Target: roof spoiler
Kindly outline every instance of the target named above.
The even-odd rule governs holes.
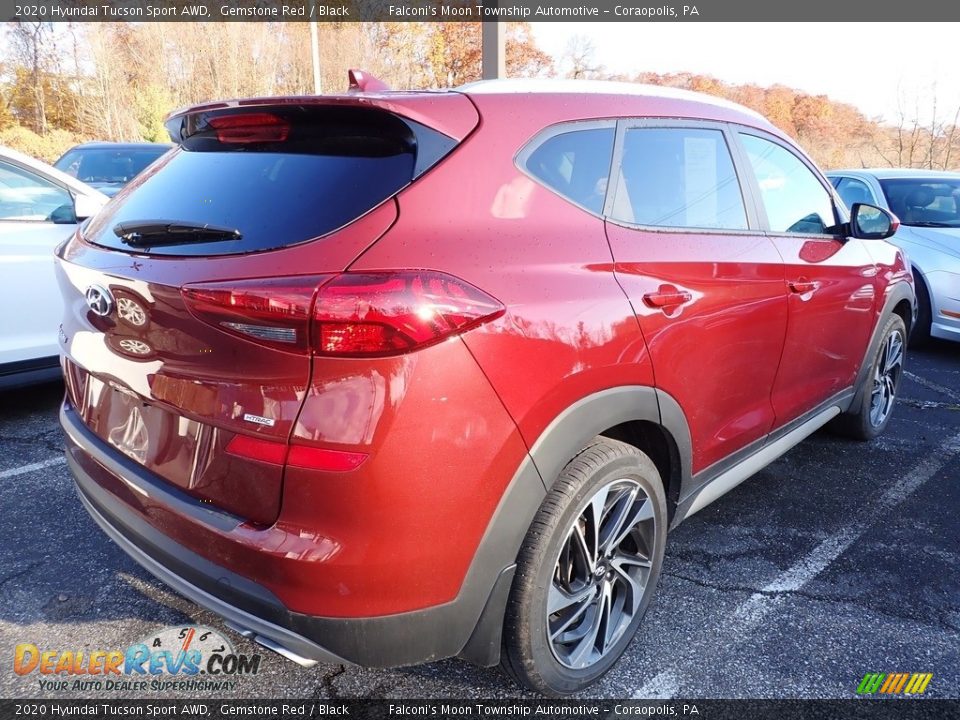
[[[378,78],[370,73],[359,69],[348,69],[348,93],[369,92],[385,92],[391,89],[388,85]]]

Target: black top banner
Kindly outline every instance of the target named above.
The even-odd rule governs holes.
[[[767,0],[684,0],[680,3],[669,1],[592,0],[559,2],[522,0],[101,0],[0,0],[0,14],[3,20],[58,22],[80,21],[105,22],[128,21],[144,22],[249,21],[387,22],[554,21],[579,22],[682,22],[821,21],[861,23],[876,21],[895,22],[945,21],[960,20],[960,3],[945,3],[940,0],[914,0],[909,3],[878,3],[873,0],[804,0],[800,2],[771,2]],[[801,52],[812,40],[799,30],[795,36],[786,30],[783,52]],[[862,37],[851,24],[851,37]],[[845,43],[840,29],[836,41]],[[822,47],[822,37],[816,41]]]

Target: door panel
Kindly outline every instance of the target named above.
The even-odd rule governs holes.
[[[852,385],[866,348],[876,299],[874,285],[875,265],[861,241],[831,235],[838,223],[833,196],[824,180],[800,154],[780,140],[741,132],[739,137],[771,239],[783,259],[789,299],[789,319],[783,356],[773,391],[773,405],[776,415],[776,426],[782,426]]]
[[[608,203],[607,233],[619,282],[631,300],[651,355],[657,387],[674,397],[686,413],[694,448],[692,471],[696,473],[769,433],[775,419],[770,399],[786,332],[787,303],[782,260],[770,240],[761,232],[748,229],[748,213],[722,130],[710,126],[626,127],[621,140],[621,172]]]
[[[62,316],[62,304],[55,275],[54,248],[77,228],[75,224],[26,223],[0,223],[0,277],[4,278],[0,286],[0,307],[17,310],[4,312],[0,334],[0,364],[17,361],[56,356],[59,351],[57,332]]]
[[[774,416],[770,398],[785,336],[787,309],[781,260],[769,240],[761,236],[715,235],[704,233],[658,233],[607,224],[607,232],[616,261],[616,275],[633,304],[653,363],[656,386],[673,396],[685,411],[693,439],[693,469],[695,473],[765,435],[773,426]],[[673,307],[651,307],[645,295],[662,292],[664,284],[690,294],[691,299]]]
[[[62,314],[62,305],[54,271],[54,248],[76,230],[76,224],[56,224],[48,219],[55,213],[72,212],[72,198],[66,190],[23,168],[0,161],[0,279],[0,307],[5,308],[0,329],[0,364],[56,356],[59,351],[57,332]]]
[[[771,238],[783,258],[790,291],[788,332],[779,372],[774,386],[773,403],[779,426],[801,415],[838,392],[852,386],[868,342],[876,299],[874,282],[875,266],[862,241],[854,239],[806,238],[781,236]]]

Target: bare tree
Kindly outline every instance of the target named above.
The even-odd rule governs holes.
[[[949,169],[954,156],[958,139],[958,122],[960,118],[960,106],[953,112],[951,121],[945,121],[942,114],[940,94],[934,84],[929,91],[929,99],[923,98],[918,90],[908,102],[903,92],[898,94],[897,124],[878,134],[878,139],[874,146],[875,153],[887,164],[893,167],[936,169]],[[927,101],[930,105],[924,113],[921,109]],[[906,104],[912,105],[909,111],[904,109]]]
[[[604,67],[596,62],[596,49],[591,39],[585,35],[579,34],[571,37],[568,41],[562,55],[562,65],[566,70],[566,77],[573,79],[585,79],[594,78],[603,73]]]
[[[950,169],[951,156],[956,139],[958,121],[960,121],[960,106],[958,106],[954,114],[952,122],[945,132],[945,144],[943,159],[943,169],[946,170]]]

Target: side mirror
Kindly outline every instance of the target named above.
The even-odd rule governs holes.
[[[49,215],[47,219],[55,224],[74,224],[77,222],[73,202],[69,203],[66,203],[58,207]]]
[[[87,195],[79,194],[75,196],[73,205],[74,213],[77,222],[84,220],[96,214],[104,205],[105,201]]]
[[[900,223],[899,219],[891,213],[879,207],[863,203],[854,203],[851,209],[850,236],[861,239],[881,240],[893,236],[898,230]]]

